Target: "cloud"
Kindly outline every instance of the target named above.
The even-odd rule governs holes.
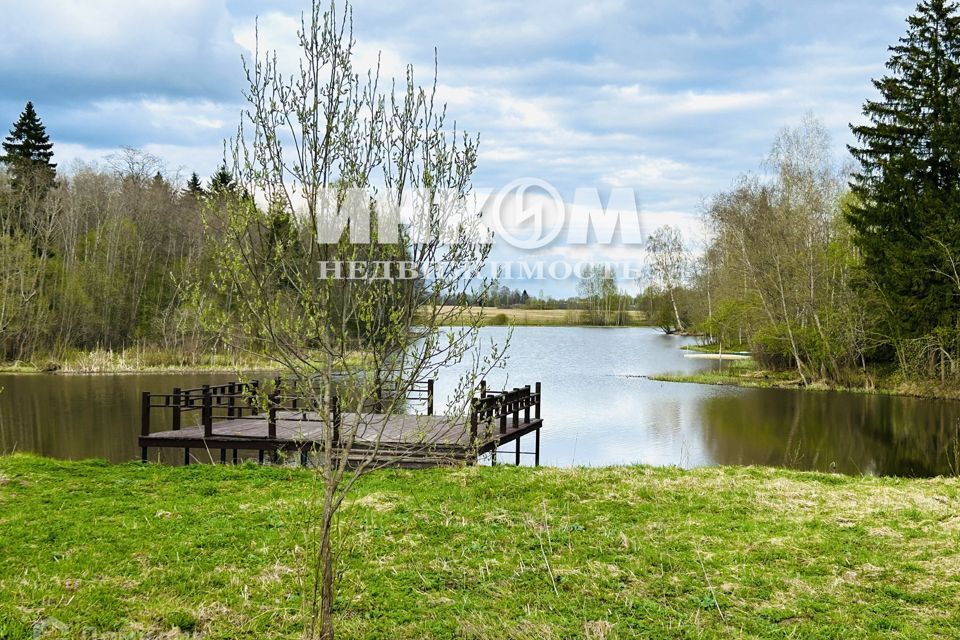
[[[823,118],[834,136],[838,157],[851,139],[847,123],[859,121],[862,102],[875,93],[869,80],[883,73],[889,47],[901,34],[913,3],[879,0],[784,2],[777,0],[650,0],[646,2],[558,0],[455,2],[448,0],[354,0],[355,66],[360,71],[379,63],[384,76],[402,77],[411,62],[421,83],[430,83],[438,56],[438,96],[448,103],[448,118],[462,130],[480,133],[480,161],[475,181],[478,186],[496,188],[522,176],[546,179],[568,197],[579,187],[636,187],[645,214],[690,230],[702,199],[728,186],[738,173],[755,169],[779,129],[811,111]],[[0,0],[0,119],[12,123],[27,99],[34,99],[54,139],[58,160],[89,159],[125,143],[169,156],[169,164],[209,175],[220,161],[223,138],[230,136],[239,120],[242,80],[241,54],[251,55],[257,24],[263,48],[276,49],[285,69],[296,68],[296,35],[306,0],[275,0],[265,12],[260,0],[97,0]]]
[[[4,1],[0,26],[0,71],[5,99],[33,99],[49,105],[101,99],[140,96],[163,96],[171,98],[233,99],[239,86],[239,49],[232,40],[229,12],[223,0],[166,0],[162,2],[139,0],[99,0],[93,3],[74,0],[33,0],[26,2]]]

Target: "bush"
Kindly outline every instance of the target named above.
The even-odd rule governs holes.
[[[492,316],[487,319],[486,324],[488,326],[504,326],[508,324],[509,320],[506,314],[502,313],[497,314]]]

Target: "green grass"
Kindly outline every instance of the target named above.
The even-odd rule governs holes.
[[[750,345],[744,344],[722,345],[722,350],[720,344],[716,343],[709,343],[707,344],[694,344],[682,346],[681,350],[691,351],[699,353],[717,354],[722,353],[726,354],[735,353],[750,353]]]
[[[349,546],[336,613],[341,638],[951,638],[960,636],[960,481],[857,478],[758,468],[713,468],[690,471],[646,467],[566,470],[501,467],[378,473],[367,477],[346,507],[342,523]],[[303,507],[313,481],[310,472],[279,468],[73,463],[17,455],[0,459],[0,638],[31,638],[34,621],[55,619],[44,637],[174,637],[195,632],[204,638],[297,638],[301,630],[300,585]]]
[[[869,385],[858,382],[843,384],[820,381],[810,381],[805,387],[795,370],[783,371],[760,369],[752,359],[723,361],[723,368],[689,374],[660,374],[649,376],[654,380],[668,382],[734,386],[752,388],[802,389],[812,391],[840,391],[844,392],[960,400],[960,387],[954,382],[942,382],[935,380],[906,380],[895,374],[874,374]]]
[[[658,374],[649,377],[657,381],[719,385],[727,385],[754,388],[796,388],[799,383],[795,372],[784,372],[759,370],[752,359],[723,361],[722,369],[714,369],[687,374]]]

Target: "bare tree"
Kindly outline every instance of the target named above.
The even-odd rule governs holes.
[[[284,73],[275,54],[258,52],[246,63],[248,104],[237,134],[230,144],[237,193],[212,205],[207,222],[217,225],[225,240],[215,255],[214,283],[217,295],[229,303],[213,308],[212,324],[229,330],[228,339],[273,357],[297,395],[311,399],[323,433],[315,453],[319,496],[315,526],[309,526],[310,572],[305,578],[308,621],[305,636],[329,639],[334,635],[332,612],[336,586],[335,521],[338,510],[357,478],[389,460],[392,464],[450,439],[462,439],[467,431],[470,399],[482,373],[499,361],[504,345],[491,345],[487,354],[478,351],[477,324],[446,328],[464,321],[453,306],[444,305],[491,286],[481,273],[490,247],[470,200],[470,181],[477,159],[476,141],[447,124],[444,107],[435,102],[436,79],[426,89],[415,84],[411,67],[404,78],[383,89],[378,69],[357,74],[352,65],[354,44],[350,6],[314,1],[299,30],[300,62],[292,76]],[[404,398],[424,379],[461,360],[469,364],[447,401],[443,421],[419,419],[402,433],[389,432],[392,417],[408,411]]]
[[[719,263],[710,276],[724,288],[724,295],[754,309],[765,319],[767,339],[783,343],[803,384],[813,377],[839,376],[840,361],[853,362],[862,340],[851,331],[860,323],[849,296],[847,280],[853,253],[838,222],[840,197],[843,192],[841,174],[831,157],[829,136],[822,124],[809,115],[795,128],[785,128],[777,137],[765,166],[769,173],[766,177],[742,176],[730,191],[717,195],[709,205],[708,218],[714,231],[708,256]],[[845,334],[842,347],[838,335]],[[841,347],[847,353],[837,354]]]

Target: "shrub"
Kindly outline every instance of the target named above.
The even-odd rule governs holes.
[[[507,325],[509,320],[506,314],[502,313],[498,313],[488,318],[486,322],[487,326],[503,326]]]

